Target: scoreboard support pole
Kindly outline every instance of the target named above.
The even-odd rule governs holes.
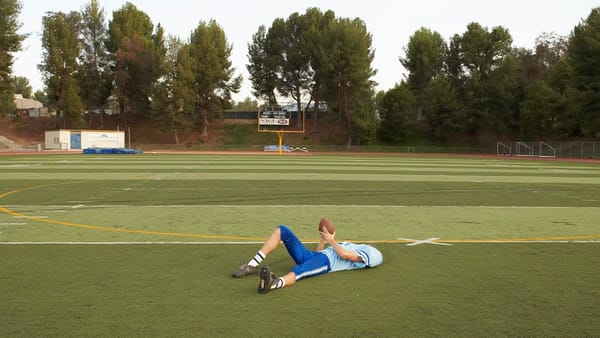
[[[278,141],[278,145],[279,155],[283,155],[282,154],[283,138],[284,132],[280,131],[277,131]]]

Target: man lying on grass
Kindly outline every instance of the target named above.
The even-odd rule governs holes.
[[[319,226],[320,241],[315,251],[308,250],[304,245],[288,227],[280,224],[272,233],[254,257],[248,262],[240,266],[240,268],[232,273],[233,277],[238,278],[258,273],[260,263],[271,253],[276,250],[280,242],[284,244],[288,252],[297,265],[288,273],[281,277],[277,277],[270,269],[267,264],[260,269],[260,281],[258,289],[258,293],[266,293],[271,290],[293,285],[300,279],[337,271],[358,269],[368,267],[374,267],[382,263],[383,257],[380,251],[368,244],[356,244],[348,242],[335,243],[335,228],[329,227],[334,230],[331,234],[326,227]],[[324,249],[326,243],[330,245]]]

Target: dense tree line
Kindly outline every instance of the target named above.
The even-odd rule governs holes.
[[[178,143],[178,134],[196,126],[206,129],[210,116],[219,112],[231,104],[231,93],[239,90],[241,78],[235,75],[229,59],[232,47],[227,41],[222,29],[215,21],[205,22],[201,21],[186,42],[172,36],[166,36],[160,24],[155,25],[148,15],[129,2],[112,13],[112,18],[106,23],[103,10],[96,0],[91,0],[81,11],[68,13],[54,12],[43,17],[43,33],[42,37],[43,55],[39,68],[43,75],[47,94],[46,102],[62,116],[65,127],[77,127],[82,125],[82,111],[101,111],[111,105],[118,111],[123,128],[127,128],[135,119],[153,119],[160,123],[164,130],[172,133]]]
[[[470,23],[463,34],[456,34],[447,42],[436,32],[423,28],[414,33],[405,49],[405,55],[399,60],[409,73],[396,87],[379,95],[379,111],[381,118],[380,135],[384,140],[395,143],[404,141],[413,131],[420,129],[439,139],[448,139],[457,134],[473,135],[482,140],[490,140],[504,137],[537,140],[547,137],[587,137],[600,138],[600,8],[594,8],[588,17],[576,26],[569,38],[550,34],[542,34],[537,40],[533,50],[511,47],[512,38],[504,27],[485,28],[477,23]]]
[[[327,111],[312,111],[312,128],[316,129],[323,114],[346,131],[348,145],[372,142],[401,143],[416,132],[440,140],[450,140],[457,135],[467,135],[480,140],[510,137],[533,140],[548,137],[600,137],[600,8],[593,9],[587,18],[578,23],[568,38],[546,33],[538,38],[533,49],[514,48],[509,31],[502,26],[487,28],[475,22],[467,25],[465,31],[446,40],[437,32],[424,27],[412,35],[399,61],[406,70],[406,77],[398,73],[399,83],[387,91],[375,92],[372,38],[363,20],[338,17],[332,12],[309,7],[304,13],[292,13],[288,18],[275,18],[269,27],[259,26],[248,46],[248,68],[254,95],[262,102],[274,104],[283,100],[295,100],[298,111],[326,103]],[[226,109],[235,107],[230,94],[238,92],[242,81],[230,62],[232,48],[218,22],[202,20],[185,40],[167,35],[160,24],[154,24],[148,15],[129,2],[114,12],[108,22],[98,0],[92,0],[79,11],[47,13],[42,19],[42,61],[39,66],[46,89],[32,95],[60,113],[64,127],[80,127],[83,123],[83,111],[102,111],[112,106],[118,112],[124,128],[139,118],[155,120],[178,141],[181,133],[196,127],[205,132],[210,121]],[[19,51],[25,36],[17,34],[21,4],[16,0],[0,0],[0,115],[14,111],[12,93],[32,96],[27,79],[12,76],[12,53]],[[248,99],[236,107],[255,107],[256,103]]]

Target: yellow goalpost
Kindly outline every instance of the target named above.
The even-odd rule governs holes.
[[[278,142],[278,152],[281,156],[283,152],[283,138],[286,133],[293,134],[291,133],[301,134],[305,133],[305,115],[304,110],[300,111],[302,124],[301,129],[294,129],[290,127],[291,123],[291,112],[286,111],[282,106],[266,106],[261,111],[261,107],[259,105],[258,112],[258,132],[268,132],[277,134]]]

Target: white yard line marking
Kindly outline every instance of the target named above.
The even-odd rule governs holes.
[[[399,240],[403,240],[410,241],[412,242],[405,245],[408,246],[414,246],[423,244],[427,244],[444,245],[448,246],[452,245],[452,244],[440,242],[435,241],[440,239],[436,237],[432,237],[434,238],[423,239],[425,240],[419,240],[403,238],[396,238]]]
[[[162,205],[127,205],[123,204],[119,205],[88,205],[77,203],[76,207],[97,208],[130,208],[134,207],[147,208],[236,208],[240,209],[247,208],[313,208],[325,208],[329,207],[338,208],[343,207],[355,209],[356,208],[378,208],[389,209],[412,208],[450,208],[479,209],[596,209],[600,208],[599,206],[481,206],[467,205],[463,206],[457,205],[435,205],[427,206],[405,205],[313,205],[302,205],[290,204],[280,205],[274,204],[266,206],[264,205],[230,205],[208,204]],[[43,206],[37,205],[2,205],[8,208],[38,208]],[[64,205],[44,205],[45,208],[71,208],[75,205],[69,204]]]

